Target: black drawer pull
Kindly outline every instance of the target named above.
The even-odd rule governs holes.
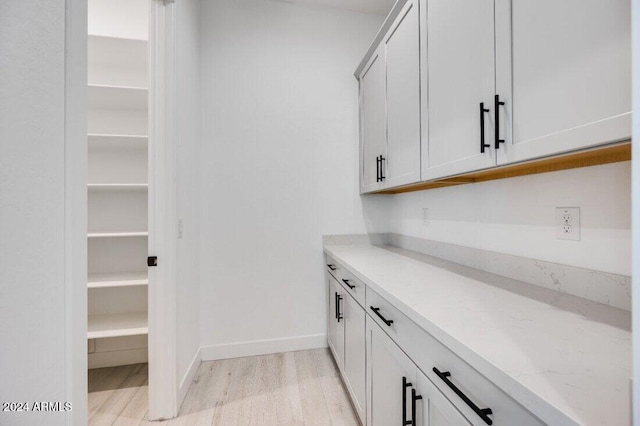
[[[382,316],[379,312],[380,308],[375,308],[372,306],[370,306],[370,308],[388,327],[389,325],[390,327],[393,322],[393,320],[388,320]]]
[[[485,148],[489,148],[491,145],[485,143],[485,113],[491,111],[488,109],[484,108],[484,102],[480,102],[480,128],[481,132],[480,137],[480,141],[481,153],[485,153]]]
[[[496,94],[494,98],[495,122],[495,131],[494,135],[495,145],[494,144],[495,149],[500,149],[500,143],[504,143],[505,141],[504,139],[500,139],[500,106],[504,106],[505,104],[504,102],[500,101],[499,97],[500,96]]]
[[[493,424],[493,421],[487,416],[492,414],[492,410],[488,408],[481,409],[472,401],[459,389],[449,380],[451,373],[449,372],[441,372],[434,366],[433,370],[436,374],[441,379],[480,417],[486,424],[491,425]]]
[[[327,266],[331,271],[335,271],[337,268],[336,269],[335,265],[331,264],[327,264]]]
[[[406,391],[407,387],[411,387],[413,383],[407,382],[407,378],[404,376],[402,378],[402,424],[405,425],[412,425],[414,421],[405,419],[407,415],[406,402],[407,404],[406,397]],[[415,418],[415,414],[413,418],[414,420]],[[415,392],[415,390],[412,391]]]
[[[416,389],[412,389],[412,418],[414,422],[417,422],[416,417],[417,409],[416,404],[417,400],[420,400],[424,398],[420,395],[417,395]]]
[[[342,279],[342,280],[349,288],[353,290],[357,286],[353,285],[352,285],[348,282],[351,280],[346,279]]]

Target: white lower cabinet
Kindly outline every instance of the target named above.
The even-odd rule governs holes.
[[[361,420],[365,419],[366,396],[366,375],[365,364],[366,360],[365,325],[365,321],[366,315],[362,307],[350,296],[346,295],[343,300],[344,324],[344,374],[347,387],[351,395],[354,406]]]
[[[544,423],[485,376],[481,374],[457,353],[452,351],[419,326],[392,303],[365,284],[344,266],[326,256],[329,304],[328,317],[328,343],[361,424],[371,426],[407,425],[420,426],[503,425],[540,426]]]
[[[420,370],[417,371],[416,388],[412,390],[412,405],[415,398],[416,410],[416,421],[415,425],[430,426],[459,426],[471,424],[435,386]]]
[[[466,419],[416,366],[393,341],[380,328],[373,320],[368,319],[366,327],[367,333],[367,381],[369,385],[368,399],[367,424],[371,426],[385,426],[397,424],[420,426],[471,425]]]
[[[343,292],[342,288],[337,282],[333,276],[327,274],[328,278],[329,298],[328,333],[328,344],[341,371],[344,365],[344,323],[340,308],[342,304]]]
[[[329,295],[328,343],[338,366],[356,412],[362,423],[365,423],[366,386],[365,367],[366,363],[365,324],[366,315],[363,309],[351,295],[337,280],[331,273],[327,271]]]

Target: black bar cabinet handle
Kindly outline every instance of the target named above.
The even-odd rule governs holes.
[[[377,156],[376,159],[376,169],[377,167],[376,176],[376,182],[379,182],[380,180],[380,156]]]
[[[342,296],[341,296],[336,293],[337,295],[336,306],[337,314],[337,318],[338,324],[343,318],[342,313],[340,310],[340,301],[343,300]]]
[[[380,156],[380,181],[384,181],[385,179],[383,162],[387,161],[386,160],[381,154]]]
[[[491,425],[493,424],[493,421],[487,416],[492,414],[492,410],[488,408],[481,409],[472,401],[459,389],[448,379],[452,374],[449,372],[441,372],[434,366],[433,370],[436,374],[441,379],[480,417],[486,424]]]
[[[416,412],[417,414],[417,403],[416,405],[417,400],[420,400],[424,398],[420,395],[417,395],[416,389],[412,389],[412,418],[413,422],[417,425]]]
[[[481,153],[485,153],[485,148],[489,148],[491,145],[485,143],[485,132],[484,128],[485,126],[485,122],[484,117],[485,113],[491,111],[488,109],[484,108],[484,102],[480,102],[480,128],[481,132],[480,135],[481,149]]]
[[[375,308],[372,306],[370,306],[370,308],[388,327],[389,325],[390,327],[393,322],[393,320],[388,320],[379,313],[380,308]]]
[[[336,291],[334,297],[334,302],[335,318],[337,321],[338,317],[338,294]]]
[[[337,268],[336,269],[335,265],[331,264],[327,264],[327,266],[331,271],[335,271]]]
[[[411,425],[414,423],[410,420],[407,420],[406,416],[407,414],[406,403],[407,405],[406,396],[406,391],[407,387],[411,387],[413,383],[407,382],[407,379],[404,375],[402,378],[402,424],[405,425]]]
[[[495,149],[500,149],[500,143],[504,143],[505,141],[504,139],[500,139],[500,111],[499,107],[505,105],[505,103],[499,100],[499,95],[496,94],[494,99],[495,121]]]
[[[348,282],[351,280],[346,279],[342,279],[343,282],[351,289],[355,289],[356,286],[354,285],[352,285]]]

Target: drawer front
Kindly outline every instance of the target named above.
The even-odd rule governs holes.
[[[363,307],[365,303],[366,293],[366,286],[330,256],[325,253],[325,265],[326,271],[334,277],[346,291],[348,293]]]
[[[436,386],[467,418],[473,425],[485,425],[489,424],[454,390],[454,387],[480,409],[491,408],[492,414],[487,417],[496,425],[517,425],[522,426],[543,425],[543,423],[478,372],[425,331],[373,290],[366,288],[366,313],[395,341],[420,369]],[[436,373],[435,368],[440,374]]]
[[[328,255],[325,254],[325,270],[335,278],[338,279],[340,266],[339,265],[335,260]]]
[[[366,285],[356,278],[350,272],[343,268],[339,267],[338,280],[343,287],[360,305],[364,307],[365,303],[366,295]]]

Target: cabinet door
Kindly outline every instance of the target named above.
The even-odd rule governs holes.
[[[393,187],[420,181],[420,76],[419,19],[418,2],[410,0],[399,15],[385,40],[386,71],[387,133],[387,160],[383,163],[385,176],[384,187]]]
[[[344,325],[343,314],[341,310],[343,306],[344,297],[342,288],[334,278],[330,276],[328,277],[329,297],[328,328],[328,344],[341,371],[344,365]]]
[[[410,385],[404,387],[404,383],[414,384],[416,376],[416,367],[411,361],[399,348],[379,327],[374,321],[367,317],[367,380],[369,391],[367,398],[367,426],[384,426],[405,424],[405,420],[410,420],[410,404],[411,392]]]
[[[418,426],[467,426],[472,425],[435,386],[422,372],[418,370],[417,374],[415,395],[412,390],[411,400],[415,399],[417,423],[413,423]]]
[[[366,386],[365,382],[366,374],[365,362],[366,358],[365,327],[365,319],[366,315],[362,307],[346,292],[343,301],[345,335],[344,362],[344,372],[348,388],[352,396],[353,403],[360,418],[363,423],[365,419]]]
[[[505,164],[585,148],[605,143],[629,139],[631,134],[630,1],[623,0],[496,0],[496,16],[497,92],[505,103],[500,109],[501,138],[507,141],[498,151],[498,163]]]
[[[423,179],[427,180],[495,166],[496,158],[492,142],[493,128],[493,102],[495,93],[494,0],[427,0],[427,22],[422,23],[427,29],[426,50],[428,69],[423,75],[423,84],[428,84],[428,150],[423,150]],[[480,113],[481,102],[489,112]],[[483,135],[487,146],[484,150],[481,143]],[[484,133],[481,128],[481,121],[484,121]]]
[[[379,163],[377,159],[381,156],[386,157],[386,107],[384,55],[376,51],[360,77],[360,120],[361,156],[361,192],[365,193],[382,188],[383,183],[378,181],[379,172]]]

